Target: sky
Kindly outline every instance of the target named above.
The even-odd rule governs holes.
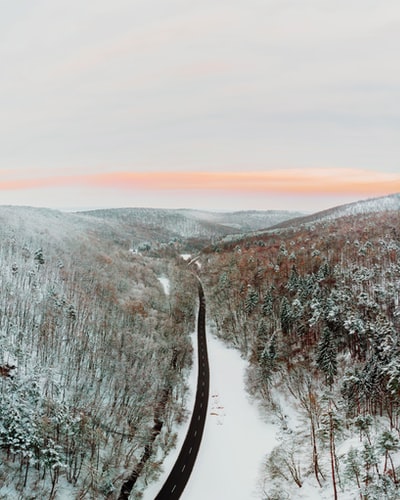
[[[74,0],[20,0],[16,2],[0,1],[0,63],[3,71],[0,81],[0,204],[43,206],[63,209],[135,206],[229,210],[270,209],[316,211],[353,201],[400,192],[400,67],[397,54],[400,43],[400,3],[396,0],[228,0],[193,2],[179,0],[100,0],[85,2]]]

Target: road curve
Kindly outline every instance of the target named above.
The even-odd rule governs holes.
[[[174,466],[155,500],[172,500],[179,499],[188,481],[194,465],[200,446],[206,418],[209,395],[209,366],[206,339],[206,331],[205,327],[206,309],[204,292],[201,284],[199,280],[199,306],[197,332],[198,344],[198,378],[195,402],[192,416],[186,436],[180,452]]]

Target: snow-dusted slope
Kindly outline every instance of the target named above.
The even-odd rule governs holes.
[[[295,227],[304,224],[327,221],[337,219],[341,217],[366,214],[371,213],[376,213],[388,211],[400,211],[400,193],[396,193],[391,195],[364,200],[331,208],[308,216],[295,218],[275,225],[272,229],[279,228]]]

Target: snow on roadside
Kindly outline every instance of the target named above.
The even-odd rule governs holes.
[[[278,428],[263,421],[256,405],[251,403],[245,388],[245,371],[247,364],[236,350],[227,348],[222,342],[211,335],[208,330],[208,343],[210,367],[210,398],[206,423],[202,443],[192,475],[182,496],[182,500],[218,500],[223,499],[238,500],[260,498],[258,490],[259,473],[265,455],[275,447]]]
[[[197,383],[198,366],[197,353],[197,332],[193,332],[191,336],[194,353],[193,362],[187,381],[189,389],[188,391],[187,398],[186,408],[188,412],[188,417],[185,422],[173,428],[173,432],[177,434],[176,444],[175,448],[172,449],[164,459],[162,465],[162,470],[157,480],[157,481],[150,483],[143,492],[142,500],[154,500],[159,491],[166,480],[177,459],[187,433],[195,400],[195,395]]]
[[[264,422],[255,404],[251,403],[245,388],[245,371],[247,363],[240,356],[239,352],[229,348],[210,334],[208,329],[207,334],[210,369],[210,394],[207,417],[202,442],[194,469],[182,496],[182,500],[219,500],[224,499],[237,500],[262,498],[257,494],[260,468],[265,457],[277,444],[276,436],[278,432],[278,427]],[[143,500],[153,500],[163,484],[175,462],[186,434],[190,419],[178,429],[177,447],[169,453],[163,464],[163,472],[155,483],[149,485],[144,492]],[[197,381],[197,356],[194,362],[188,383],[191,387],[187,408],[192,411]],[[193,348],[197,354],[197,336],[192,334]]]

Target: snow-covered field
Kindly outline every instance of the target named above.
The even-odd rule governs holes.
[[[208,341],[210,368],[210,397],[207,418],[202,443],[195,466],[188,484],[182,496],[182,500],[241,500],[261,497],[257,493],[260,468],[265,455],[276,445],[276,436],[278,428],[263,421],[257,408],[248,398],[245,388],[244,378],[246,363],[237,351],[228,348],[210,334],[208,328]],[[180,428],[177,448],[169,455],[163,465],[164,471],[157,483],[150,485],[146,490],[143,497],[146,500],[153,500],[174,463],[186,433],[188,423]],[[193,402],[197,376],[197,361],[193,367],[190,378],[191,391],[190,406]],[[193,344],[197,338],[193,333]]]

